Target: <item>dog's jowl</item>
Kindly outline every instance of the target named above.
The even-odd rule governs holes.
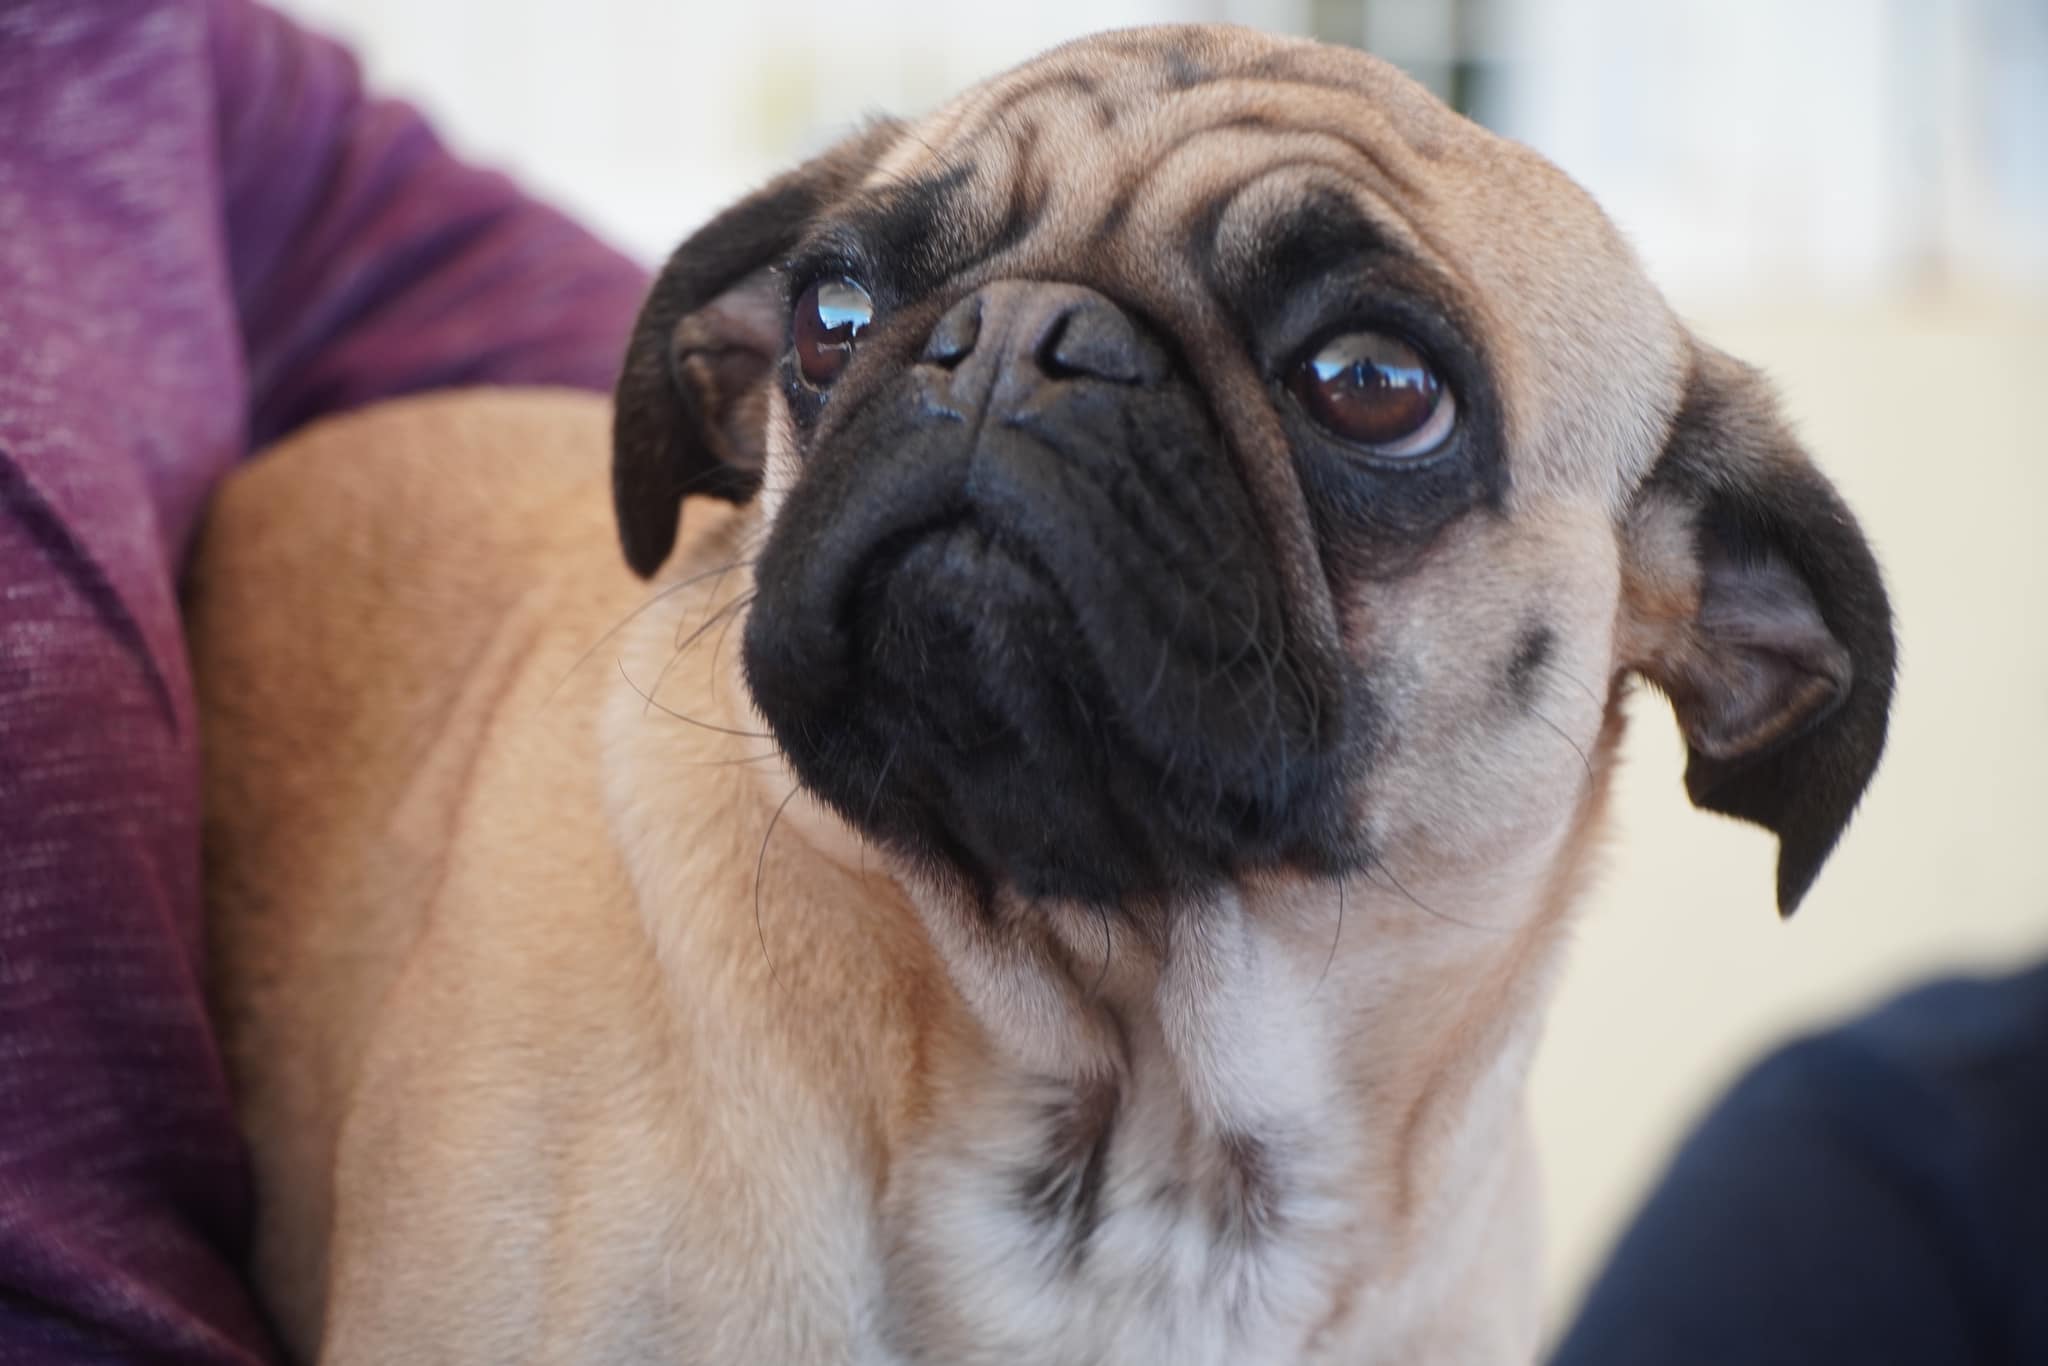
[[[1531,1191],[1519,1096],[1545,993],[1598,832],[1631,679],[1666,693],[1690,753],[1688,796],[1776,835],[1782,911],[1809,891],[1880,757],[1894,663],[1886,595],[1856,524],[1778,418],[1763,380],[1686,332],[1592,202],[1536,155],[1465,122],[1374,58],[1231,28],[1126,31],[1061,48],[912,123],[875,123],[702,227],[662,270],[628,346],[615,402],[507,394],[410,401],[321,428],[237,479],[211,523],[191,591],[209,770],[208,848],[221,1012],[258,1175],[257,1275],[291,1345],[335,1362],[1528,1363],[1538,1344]]]

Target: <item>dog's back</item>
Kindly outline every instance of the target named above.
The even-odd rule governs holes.
[[[927,955],[902,925],[848,905],[839,881],[807,879],[792,831],[778,839],[775,911],[805,925],[765,956],[752,900],[758,852],[775,808],[731,750],[761,742],[677,722],[643,687],[690,711],[709,708],[707,650],[673,673],[675,621],[698,621],[718,575],[649,595],[619,561],[607,500],[608,404],[582,395],[482,392],[395,403],[311,429],[242,472],[220,496],[195,560],[188,615],[206,739],[208,876],[216,1006],[255,1168],[257,1285],[295,1354],[330,1361],[640,1360],[696,1340],[712,1360],[842,1360],[876,1292],[871,1229],[880,1109],[915,1079],[908,1041],[934,1014],[913,1006]],[[662,801],[606,766],[607,727],[661,776]],[[731,523],[707,514],[680,556],[729,564]],[[649,896],[664,909],[658,932],[642,916]]]
[[[463,877],[458,822],[502,817],[471,802],[484,735],[517,707],[522,721],[542,715],[531,688],[550,659],[571,670],[574,640],[545,638],[561,621],[631,610],[633,583],[611,564],[606,479],[608,405],[569,393],[477,393],[400,402],[323,423],[252,463],[221,492],[197,551],[188,592],[190,635],[202,706],[213,990],[245,1123],[258,1138],[259,1278],[293,1297],[273,1306],[300,1347],[317,1327],[333,1196],[328,1182],[341,1123],[393,977],[406,969],[443,887]],[[595,803],[561,801],[550,818],[571,821]],[[551,719],[574,725],[579,713],[572,695]],[[582,594],[590,613],[561,613],[558,602]],[[557,726],[518,727],[543,745]],[[576,784],[578,765],[562,763],[557,781]]]

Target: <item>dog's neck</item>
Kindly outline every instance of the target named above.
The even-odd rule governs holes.
[[[1382,875],[1328,886],[1275,879],[1136,918],[1060,906],[1002,905],[986,920],[960,917],[955,900],[915,886],[912,895],[983,1042],[934,1082],[951,1101],[905,1159],[923,1171],[894,1192],[913,1321],[947,1352],[989,1331],[983,1287],[1008,1275],[1027,1287],[1031,1322],[1072,1325],[1071,1351],[1121,1334],[1155,1360],[1368,1360],[1432,1360],[1479,1280],[1495,1295],[1529,1294],[1514,1268],[1534,1260],[1493,1236],[1509,1203],[1525,1199],[1520,1096],[1559,914],[1547,870],[1566,849],[1553,847],[1475,888],[1436,882],[1402,893]],[[1489,1321],[1534,1328],[1534,1306]]]
[[[772,878],[759,908],[735,908],[767,969],[823,985],[856,960],[893,981],[825,985],[807,1002],[812,1025],[860,1039],[916,1033],[892,1058],[916,1057],[915,1098],[891,1106],[877,1238],[887,1265],[887,1313],[913,1360],[1260,1362],[1507,1359],[1534,1351],[1533,1251],[1496,1233],[1532,1222],[1502,1216],[1528,1197],[1520,1096],[1552,959],[1598,815],[1617,721],[1599,748],[1601,781],[1545,835],[1478,871],[1445,872],[1391,862],[1340,881],[1266,877],[1184,904],[1115,911],[1004,899],[975,907],[954,888],[904,872],[802,792],[771,758],[729,767],[734,797],[759,809],[762,845],[744,850]],[[706,687],[679,677],[669,694],[703,726],[665,725],[632,698],[641,722],[614,733],[612,751],[658,795],[663,764],[729,761],[753,747],[730,733],[759,730],[735,677],[718,671]],[[621,657],[630,677],[651,677],[673,647],[675,621],[648,625],[645,647]],[[847,1017],[914,990],[929,1003],[888,1026]],[[687,828],[688,815],[661,807],[640,804],[627,834]],[[848,895],[866,920],[853,928],[826,888],[880,884],[892,893]],[[1509,1343],[1452,1341],[1478,1318]],[[876,1047],[876,1093],[899,1086],[883,1048]],[[1493,1295],[1500,1313],[1462,1314],[1474,1293]],[[898,922],[877,923],[871,903],[893,905]],[[865,943],[881,927],[894,949]]]

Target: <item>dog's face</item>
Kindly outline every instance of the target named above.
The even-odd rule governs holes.
[[[1893,656],[1885,596],[1856,526],[1781,427],[1757,379],[1680,328],[1595,205],[1542,159],[1465,121],[1367,55],[1221,28],[1120,33],[1066,47],[975,90],[917,126],[873,127],[726,213],[679,249],[642,313],[619,392],[616,490],[627,559],[644,574],[667,558],[685,495],[757,498],[767,527],[743,651],[749,689],[800,779],[869,837],[977,891],[1130,906],[1270,872],[1332,878],[1379,863],[1478,875],[1554,842],[1597,785],[1618,681],[1643,675],[1670,694],[1692,753],[1692,798],[1778,831],[1784,908],[1802,896],[1862,791],[1882,744]]]

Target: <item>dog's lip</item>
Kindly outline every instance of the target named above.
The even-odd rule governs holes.
[[[1084,619],[1073,599],[1075,566],[1063,577],[1056,562],[1073,558],[1057,546],[1037,543],[1052,527],[1030,525],[1047,517],[1029,517],[988,497],[969,461],[931,463],[909,489],[892,489],[888,495],[849,499],[833,519],[825,543],[807,559],[808,592],[829,608],[823,615],[833,623],[836,637],[829,656],[843,664],[861,647],[855,628],[862,597],[893,574],[917,549],[938,539],[966,533],[987,550],[1026,572],[1038,589],[1057,602],[1071,625],[1085,638]],[[1114,587],[1124,578],[1107,559],[1096,572],[1079,572],[1079,578]]]
[[[1073,551],[1037,543],[1029,526],[968,496],[881,538],[846,571],[834,609],[842,647],[857,656],[868,646],[860,623],[864,598],[876,593],[920,551],[946,541],[941,560],[929,567],[952,581],[975,581],[998,572],[995,562],[1028,580],[1031,606],[1051,608],[1082,649],[1051,664],[1069,675],[1079,667],[1099,671],[1101,642],[1076,594],[1087,592],[1130,592],[1132,587],[1112,556],[1097,552],[1093,566],[1076,566]],[[1202,651],[1188,650],[1189,641],[1177,643],[1201,665],[1222,665],[1243,651],[1240,643],[1227,641]],[[1004,606],[1014,608],[1025,604],[1015,595]],[[1119,691],[1103,677],[1109,699]],[[975,605],[984,610],[994,606],[985,599]],[[1064,574],[1054,559],[1067,560]]]
[[[1112,649],[1105,638],[1115,619],[1076,600],[1082,592],[1121,593],[1131,591],[1113,556],[1097,556],[1092,568],[1076,564],[1069,550],[1065,573],[1050,560],[1061,548],[1040,546],[1015,520],[965,497],[881,537],[845,572],[835,606],[835,643],[846,682],[852,686],[867,673],[881,627],[869,613],[908,561],[936,543],[959,539],[965,558],[946,555],[922,569],[945,577],[944,584],[907,584],[910,593],[931,593],[979,581],[993,588],[999,575],[1018,574],[1027,586],[1020,593],[1015,579],[1008,579],[1001,609],[1043,612],[1078,649],[1028,663],[1028,667],[1065,680],[1064,686],[1091,699],[1101,718],[1113,724],[1132,757],[1164,777],[1173,770],[1175,745],[1154,734],[1154,727],[1132,722],[1163,694],[1168,659],[1176,655],[1196,670],[1226,671],[1244,668],[1254,652],[1247,642],[1224,635],[1196,650],[1192,638],[1161,635],[1157,667],[1144,677],[1119,679],[1106,665]],[[973,600],[974,611],[1000,610],[985,596]],[[963,596],[956,593],[933,599],[958,608]],[[966,686],[965,676],[951,681]]]
[[[852,594],[897,568],[921,547],[942,539],[970,540],[973,546],[1031,570],[1033,577],[1064,598],[1063,588],[1042,555],[1002,520],[975,506],[969,504],[952,508],[887,535],[857,564],[850,576]]]
[[[867,606],[887,593],[895,577],[923,551],[936,555],[925,571],[944,578],[946,587],[992,590],[998,574],[1006,578],[1004,609],[1050,609],[1077,640],[1086,640],[1082,620],[1065,586],[1037,550],[1000,521],[972,507],[950,510],[885,537],[849,574],[846,589],[838,604],[838,626],[847,648],[858,656],[872,647],[871,627],[861,621]],[[973,610],[986,611],[993,606],[985,592],[971,602]],[[1057,660],[1059,670],[1070,672],[1078,666],[1073,657]],[[935,591],[926,585],[912,587],[911,592]],[[947,603],[957,609],[963,599],[954,596]]]

